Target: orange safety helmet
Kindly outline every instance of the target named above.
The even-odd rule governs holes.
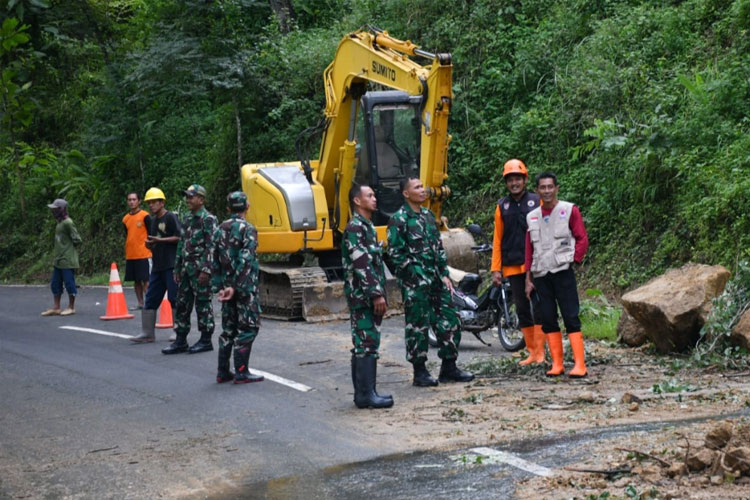
[[[520,160],[516,159],[512,159],[507,161],[504,165],[502,174],[503,178],[510,174],[519,174],[523,176],[528,179],[528,173],[526,165]]]

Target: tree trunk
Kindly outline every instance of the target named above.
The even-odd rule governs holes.
[[[242,168],[243,163],[242,152],[242,141],[241,124],[241,120],[238,99],[236,93],[233,93],[232,98],[233,105],[235,117],[236,127],[237,149],[237,156],[238,168]]]
[[[286,34],[291,30],[291,26],[296,17],[291,0],[269,0],[271,8],[276,14],[279,19],[280,28],[282,33]]]

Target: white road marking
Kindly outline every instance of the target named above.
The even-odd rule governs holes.
[[[549,477],[554,475],[553,470],[548,468],[525,460],[512,454],[502,451],[484,447],[480,447],[469,450],[477,454],[488,457],[494,462],[499,462],[507,464],[539,476]]]
[[[264,376],[267,379],[272,381],[289,387],[302,392],[308,392],[313,390],[313,388],[273,374],[260,370],[254,368],[250,369],[251,373]]]
[[[313,390],[313,388],[267,372],[256,369],[252,369],[251,372],[263,376],[269,380],[292,388],[301,392],[308,392]],[[133,338],[133,336],[95,329],[72,326],[60,326],[61,329],[79,331],[120,338],[129,339]]]
[[[61,326],[58,328],[69,330],[73,330],[80,331],[102,335],[116,337],[120,338],[129,339],[133,338],[133,336],[129,335],[120,334],[106,331],[88,328],[72,326]]]

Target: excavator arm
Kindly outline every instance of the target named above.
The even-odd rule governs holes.
[[[376,84],[415,96],[421,96],[420,178],[429,193],[428,206],[440,221],[442,202],[451,191],[443,184],[447,176],[447,154],[450,138],[447,127],[452,100],[452,67],[450,54],[434,54],[421,50],[411,42],[394,39],[384,31],[356,31],[340,41],[334,60],[324,72],[324,84],[326,99],[325,115],[330,124],[323,138],[316,175],[318,181],[324,188],[329,206],[337,206],[340,217],[337,226],[342,232],[348,218],[349,209],[347,195],[355,170],[356,147],[353,126],[359,100],[367,84]],[[431,65],[421,66],[410,57],[421,57],[431,60]]]
[[[340,237],[349,219],[348,192],[353,182],[367,183],[375,189],[378,197],[378,211],[373,218],[379,239],[384,240],[388,216],[403,204],[398,180],[417,174],[429,194],[426,204],[439,220],[450,263],[451,255],[473,255],[459,249],[473,245],[471,237],[464,231],[449,230],[441,218],[442,203],[451,191],[443,184],[447,176],[447,153],[450,140],[447,128],[452,101],[452,67],[450,54],[433,54],[422,50],[409,41],[396,40],[383,30],[371,29],[348,34],[340,42],[334,60],[323,73],[326,101],[324,117],[318,125],[302,133],[297,142],[299,161],[268,164],[250,164],[242,166],[242,184],[250,203],[247,219],[258,229],[258,252],[297,256],[287,262],[261,264],[260,297],[264,315],[279,318],[329,319],[345,316],[347,312],[341,279]],[[311,137],[322,132],[318,157],[310,158],[303,137]],[[389,279],[387,285],[390,306],[398,309],[400,294],[393,279]],[[316,256],[317,266],[301,258],[303,253]],[[422,67],[414,58],[426,59],[428,63]]]

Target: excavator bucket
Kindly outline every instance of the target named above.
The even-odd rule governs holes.
[[[349,319],[349,312],[344,291],[344,281],[329,281],[324,269],[320,267],[300,267],[289,264],[265,263],[260,265],[260,298],[263,317],[285,320],[302,320],[314,322]],[[470,249],[474,244],[473,236],[460,228],[441,232],[443,244],[446,251],[449,266],[472,272],[476,270],[476,257]],[[389,306],[387,315],[403,313],[403,303],[400,289],[396,280],[386,268],[386,290]]]
[[[305,287],[303,293],[303,318],[309,322],[316,322],[345,319],[349,319],[349,312],[344,291],[344,282],[332,282],[324,285],[313,285]],[[395,279],[387,272],[386,291],[389,305],[387,315],[399,314],[404,311],[400,290]]]

